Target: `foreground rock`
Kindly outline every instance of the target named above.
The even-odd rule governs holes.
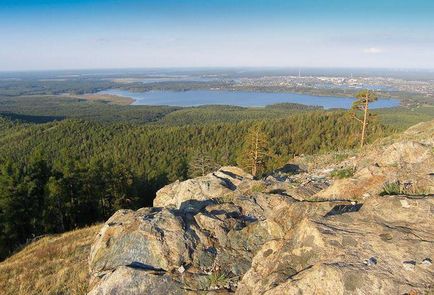
[[[376,197],[368,199],[364,204],[337,206],[325,216],[305,218],[293,226],[284,239],[270,241],[255,255],[251,269],[244,275],[236,293],[244,294],[403,294],[415,291],[429,290],[433,282],[434,271],[431,264],[434,246],[433,222],[426,222],[432,219],[433,197],[426,197],[413,199],[405,197]]]
[[[406,138],[386,144],[373,152],[355,160],[357,169],[351,178],[336,181],[327,174],[307,173],[298,170],[297,175],[274,175],[262,180],[254,180],[252,176],[235,167],[225,167],[206,176],[169,185],[158,192],[153,208],[143,208],[137,211],[120,210],[109,219],[98,234],[91,250],[90,267],[92,277],[90,294],[223,294],[227,293],[248,294],[423,294],[432,290],[434,278],[434,198],[430,193],[432,182],[432,140],[425,140],[427,127],[423,134],[417,133],[417,140]],[[428,193],[422,194],[415,190],[413,194],[380,196],[379,191],[390,180],[404,181],[422,184]],[[378,167],[381,178],[362,171]]]

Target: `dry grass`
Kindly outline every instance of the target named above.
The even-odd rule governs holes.
[[[0,264],[0,294],[5,295],[14,294],[86,294],[89,279],[88,262],[87,263],[91,244],[101,225],[94,226],[65,233],[60,235],[56,235],[45,237],[27,246],[22,250],[9,258]]]

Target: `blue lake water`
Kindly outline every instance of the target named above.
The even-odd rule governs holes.
[[[180,91],[161,91],[135,92],[117,89],[112,89],[99,92],[102,94],[109,94],[133,98],[135,100],[134,105],[165,105],[186,107],[189,106],[212,105],[231,105],[247,107],[259,107],[279,103],[296,103],[314,106],[321,106],[326,109],[335,108],[342,108],[349,109],[355,99],[343,97],[321,96],[310,95],[290,93],[278,93],[260,92],[238,91],[202,90]],[[385,108],[399,106],[399,100],[395,99],[380,99],[370,105],[370,108]]]

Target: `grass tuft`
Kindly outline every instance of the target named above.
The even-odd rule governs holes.
[[[398,195],[421,196],[428,195],[430,194],[429,190],[423,187],[422,187],[410,182],[408,183],[401,183],[400,181],[397,181],[393,182],[388,182],[383,185],[383,190],[380,194],[381,196],[388,195]]]
[[[229,276],[226,273],[222,272],[214,272],[210,274],[209,274],[207,278],[207,284],[208,289],[214,289],[227,288],[230,280]]]
[[[400,182],[388,182],[383,185],[383,190],[380,194],[381,196],[388,195],[397,195],[401,194],[401,187],[399,183]]]

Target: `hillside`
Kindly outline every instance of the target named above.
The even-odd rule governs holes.
[[[235,167],[224,167],[209,175],[171,184],[160,190],[154,202],[155,208],[143,208],[137,211],[121,210],[111,217],[103,227],[95,226],[58,235],[44,237],[26,247],[0,264],[0,294],[86,294],[90,279],[91,294],[125,293],[130,294],[190,294],[216,292],[220,294],[235,292],[239,294],[311,294],[321,290],[325,294],[347,294],[370,293],[380,289],[387,293],[424,294],[432,289],[433,281],[432,248],[434,228],[431,209],[434,204],[434,182],[432,178],[434,125],[432,121],[414,126],[405,132],[374,142],[362,153],[349,152],[343,161],[338,161],[336,155],[326,154],[313,157],[298,158],[299,162],[284,167],[259,180]],[[89,255],[91,273],[88,267]]]
[[[25,247],[14,255],[0,263],[0,294],[6,295],[25,294],[85,294],[87,290],[89,275],[87,263],[91,244],[100,227],[100,225],[90,227],[76,230],[59,235],[53,235],[44,237],[33,243]]]

